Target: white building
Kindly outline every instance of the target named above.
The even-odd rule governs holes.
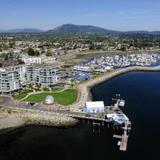
[[[94,71],[92,70],[94,69],[88,66],[76,65],[75,65],[73,69],[79,71],[90,72]]]
[[[52,86],[58,84],[60,81],[60,67],[55,65],[39,64],[31,64],[33,65],[28,65],[26,68],[26,79],[28,83],[35,83],[44,85],[48,86]]]
[[[50,57],[45,56],[43,57],[42,58],[42,62],[46,64],[52,64],[56,62],[56,58],[54,57],[48,56]]]
[[[40,57],[24,57],[21,59],[25,62],[24,63],[28,65],[33,64],[41,64],[42,62],[42,58]]]
[[[11,93],[18,90],[23,89],[23,87],[29,84],[35,83],[44,85],[49,86],[53,86],[59,83],[60,83],[60,67],[56,65],[37,64],[32,64],[30,65],[16,65],[4,67],[0,67],[0,93]]]
[[[17,90],[22,89],[23,83],[24,85],[25,77],[25,66],[23,65],[15,65],[17,66],[12,66],[0,68],[0,93],[9,93]]]
[[[84,112],[87,113],[103,113],[105,108],[104,103],[103,101],[96,101],[94,102],[86,102],[84,109]]]

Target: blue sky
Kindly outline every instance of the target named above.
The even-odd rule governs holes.
[[[148,31],[156,30],[160,30],[160,0],[0,0],[0,29],[26,28],[38,28],[46,30],[51,29],[59,25],[67,23],[79,24],[86,25],[86,24],[100,26],[109,29],[126,31],[127,30],[150,30]]]

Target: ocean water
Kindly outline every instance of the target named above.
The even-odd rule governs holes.
[[[100,134],[98,128],[96,128],[94,133],[91,124],[83,123],[71,128],[58,128],[34,126],[28,126],[20,128],[4,135],[0,135],[0,160],[54,160],[58,159],[61,160],[122,160],[143,160],[160,159],[159,151],[160,145],[160,73],[134,72],[119,76],[109,81],[96,86],[92,90],[93,100],[103,100],[107,106],[111,103],[111,99],[115,94],[120,93],[122,98],[126,99],[126,104],[124,111],[130,119],[132,123],[132,130],[130,134],[128,145],[128,150],[125,152],[118,151],[117,140],[112,137],[114,130],[105,126],[101,127]]]

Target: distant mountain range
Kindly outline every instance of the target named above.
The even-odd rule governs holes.
[[[0,33],[33,33],[53,34],[87,34],[108,35],[112,35],[110,36],[119,35],[133,35],[137,34],[148,35],[160,36],[160,31],[155,31],[151,32],[147,31],[126,31],[126,32],[110,30],[103,28],[95,26],[89,25],[79,25],[69,24],[65,24],[51,30],[45,31],[43,31],[39,29],[21,29],[4,30],[0,30]]]
[[[87,25],[79,25],[69,24],[65,24],[60,26],[55,28],[56,29],[46,31],[45,33],[54,34],[54,33],[57,34],[68,34],[75,33],[79,34],[77,33],[93,34],[114,35],[124,35],[139,34],[156,35],[160,35],[160,31],[148,32],[150,31],[125,31],[127,32],[120,31],[110,30],[103,28],[95,26]]]
[[[0,33],[38,33],[43,32],[43,31],[39,29],[29,28],[26,28],[22,29],[18,29],[4,30],[0,30]]]
[[[55,29],[47,31],[47,33],[79,33],[94,34],[101,34],[116,33],[117,31],[108,30],[103,28],[89,25],[79,25],[69,24],[65,24],[63,25],[55,28]]]

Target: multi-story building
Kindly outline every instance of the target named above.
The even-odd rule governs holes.
[[[0,68],[0,93],[8,93],[16,91],[20,89],[22,89],[22,88],[25,83],[25,66],[23,65],[15,65],[17,66],[12,66]]]
[[[60,76],[60,70],[59,66],[42,64],[41,65],[37,64],[33,64],[26,67],[26,79],[28,83],[35,83],[44,85],[49,86],[53,86],[57,84],[58,82],[59,84]]]
[[[38,64],[32,64],[27,66],[25,65],[17,65],[0,68],[0,93],[11,93],[15,91],[17,91],[29,84],[41,84],[47,86],[53,86],[59,83],[60,81],[60,70],[59,66],[52,65]]]

